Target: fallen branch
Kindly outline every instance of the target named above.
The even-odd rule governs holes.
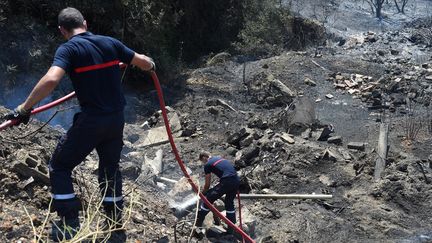
[[[319,64],[315,61],[311,59],[311,62],[320,68],[325,71],[327,71],[329,70]]]

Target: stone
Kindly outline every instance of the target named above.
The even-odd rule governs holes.
[[[432,76],[426,76],[425,79],[428,80],[432,80]]]
[[[279,80],[277,79],[274,79],[270,80],[270,83],[285,96],[292,98],[296,97],[296,93],[289,88]]]
[[[35,155],[29,153],[23,149],[21,149],[16,152],[15,157],[15,161],[12,165],[12,170],[18,174],[25,177],[33,177],[35,180],[48,185],[50,182],[48,173],[48,169],[44,162],[43,164],[39,157]]]
[[[132,162],[121,162],[120,164],[122,176],[129,179],[134,180],[140,175],[141,171],[141,170],[139,166]]]
[[[291,137],[292,136],[286,133],[282,133],[282,134],[278,136],[282,139],[281,140],[289,144],[294,144],[295,142],[295,140]]]
[[[332,125],[327,125],[329,126],[324,127],[321,132],[319,137],[318,137],[317,141],[327,141],[328,137],[329,139],[330,134],[334,132],[334,129]]]
[[[390,52],[392,55],[399,55],[399,51],[394,49],[391,49]]]
[[[212,114],[214,115],[218,115],[219,114],[219,110],[218,108],[214,106],[211,106],[207,108],[207,111]]]
[[[240,157],[238,160],[240,163],[240,165],[244,163],[245,166],[251,165],[252,162],[254,158],[255,158],[259,155],[260,149],[258,146],[250,146],[246,148],[238,152],[237,152],[236,156],[236,160],[239,156]],[[236,162],[236,166],[237,165],[237,161]]]
[[[352,157],[349,152],[342,148],[339,148],[338,150],[339,152],[345,160],[351,160],[352,158]]]
[[[331,144],[342,144],[342,137],[340,136],[333,136],[335,137],[331,137],[327,139],[327,142]]]
[[[169,113],[168,114],[168,118],[172,133],[173,132],[181,131],[182,127],[179,116],[176,112],[171,112]]]
[[[381,56],[385,56],[386,53],[388,53],[384,50],[379,50],[378,49],[377,54]]]
[[[268,128],[268,124],[267,121],[265,121],[259,117],[254,117],[249,121],[248,126],[250,128],[256,128],[254,127],[261,129],[266,129]]]
[[[232,147],[228,147],[226,150],[226,152],[228,155],[235,156],[235,154],[236,154],[238,150],[236,148]]]
[[[153,172],[157,175],[161,173],[162,171],[163,166],[162,161],[163,152],[162,149],[160,149],[156,151],[155,156],[153,159],[149,158],[146,153],[144,156],[144,164],[148,165],[149,167],[153,169]]]
[[[301,135],[302,138],[306,140],[307,140],[311,137],[312,133],[312,129],[310,128],[309,128],[305,130]]]
[[[228,137],[227,142],[230,144],[237,146],[239,146],[240,141],[251,134],[253,131],[252,129],[246,128],[242,128],[240,131],[233,134]]]
[[[347,144],[347,147],[350,149],[358,150],[360,151],[364,151],[365,149],[365,143],[361,142],[351,142]]]
[[[336,80],[341,81],[344,79],[345,79],[345,77],[341,75],[336,75],[335,78]]]
[[[254,138],[252,135],[247,136],[245,139],[244,139],[240,141],[239,146],[240,144],[240,148],[244,148],[249,146],[253,142]]]
[[[145,130],[149,130],[150,128],[149,122],[147,121],[146,120],[143,124],[142,123],[140,127],[144,129]]]
[[[143,135],[142,141],[137,145],[138,148],[142,148],[155,146],[167,143],[169,142],[167,132],[165,126],[163,126],[159,127],[153,128],[144,132]],[[174,138],[180,136],[181,132],[173,134]]]
[[[321,157],[322,159],[329,160],[335,162],[341,160],[341,159],[336,153],[336,152],[328,148],[326,149],[325,149]]]
[[[328,176],[324,175],[320,175],[319,177],[319,181],[325,185],[325,186],[332,187],[336,185],[336,182],[335,181],[330,179]]]
[[[334,95],[330,94],[328,94],[324,96],[328,99],[333,99],[334,97]]]
[[[305,84],[312,86],[316,86],[316,82],[309,78],[305,78],[304,83],[305,81]]]

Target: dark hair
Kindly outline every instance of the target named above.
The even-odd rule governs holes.
[[[84,25],[84,18],[80,11],[76,9],[71,7],[68,7],[62,10],[61,10],[58,16],[58,25],[64,27],[67,31],[71,31],[71,30],[76,28],[83,27]]]
[[[210,153],[205,151],[204,151],[200,153],[199,156],[199,160],[200,160],[205,157],[209,158],[210,157]]]

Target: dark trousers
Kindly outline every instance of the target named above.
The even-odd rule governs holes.
[[[207,199],[210,203],[214,203],[218,199],[225,195],[224,205],[225,203],[226,216],[231,222],[236,223],[235,211],[234,200],[236,196],[239,186],[239,180],[238,176],[234,176],[226,178],[222,178],[219,183],[214,187],[209,190],[205,195]],[[206,216],[210,210],[207,207],[202,201],[198,214],[196,226],[201,227]]]
[[[68,218],[78,216],[77,205],[73,187],[71,175],[74,168],[81,163],[92,150],[96,148],[99,158],[99,174],[98,178],[101,191],[104,197],[104,203],[111,204],[121,203],[122,199],[122,180],[119,165],[120,156],[123,144],[123,138],[124,118],[123,111],[114,113],[93,115],[95,114],[79,113],[75,114],[73,124],[66,134],[61,138],[49,163],[49,170],[51,185],[51,189],[54,200],[54,208],[60,215]]]

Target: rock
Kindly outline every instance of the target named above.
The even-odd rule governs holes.
[[[163,126],[154,128],[148,130],[143,133],[143,138],[137,146],[138,148],[142,148],[155,146],[163,144],[168,142],[168,136],[166,130],[167,129]],[[177,133],[173,134],[174,137],[178,137],[181,133]]]
[[[334,95],[330,94],[328,94],[324,96],[328,99],[333,99],[334,97]]]
[[[292,98],[296,97],[296,93],[289,88],[279,80],[277,79],[271,79],[270,82],[271,84],[285,96]]]
[[[342,144],[342,137],[340,136],[333,136],[335,137],[331,137],[327,139],[327,142],[331,144]]]
[[[181,130],[182,128],[182,127],[179,116],[176,112],[170,112],[168,115],[169,125],[170,123],[171,130],[173,133]]]
[[[35,181],[33,177],[29,177],[27,180],[19,182],[18,184],[18,188],[23,189],[27,186],[34,182]]]
[[[220,112],[218,108],[214,106],[211,106],[207,108],[207,111],[212,114],[214,115],[218,115],[219,113]]]
[[[18,174],[25,177],[33,177],[35,180],[45,184],[49,184],[50,182],[48,173],[48,169],[45,163],[42,163],[39,157],[35,155],[29,153],[23,149],[21,149],[16,152],[15,157],[15,161],[12,165],[12,170]]]
[[[342,148],[339,148],[338,150],[341,155],[342,155],[345,160],[351,160],[352,158],[352,157],[349,152]]]
[[[432,76],[426,76],[425,79],[428,80],[432,81]]]
[[[345,79],[345,77],[341,75],[339,75],[339,74],[335,76],[335,78],[337,81],[341,81]]]
[[[238,150],[236,148],[232,147],[228,147],[226,150],[226,152],[228,155],[235,156],[235,154],[236,154]]]
[[[267,121],[265,121],[259,117],[253,117],[250,121],[249,119],[248,127],[251,128],[256,128],[254,127],[261,129],[266,129],[268,128],[268,124]]]
[[[156,151],[155,156],[153,159],[150,159],[147,155],[146,153],[144,156],[144,164],[149,165],[151,169],[152,168],[154,173],[157,175],[161,173],[162,171],[163,166],[162,161],[163,152],[162,149],[160,149]]]
[[[140,167],[134,163],[132,162],[121,162],[120,164],[122,176],[129,179],[134,180],[140,175],[141,171]]]
[[[2,220],[1,224],[0,225],[0,230],[3,232],[9,232],[13,230],[13,223],[11,221],[7,220]]]
[[[312,133],[312,129],[310,128],[309,128],[305,130],[301,135],[302,138],[306,140],[307,140],[311,137]]]
[[[243,205],[241,209],[242,211],[242,218],[243,228],[244,232],[251,236],[254,236],[255,234],[257,222],[257,218],[255,217],[249,209],[249,208],[244,205]]]
[[[278,136],[282,139],[281,140],[289,144],[294,144],[295,142],[295,140],[287,133],[283,133],[280,135]]]
[[[388,51],[383,50],[379,50],[378,49],[377,54],[381,56],[385,56],[387,52]]]
[[[147,121],[145,121],[140,127],[144,129],[145,130],[149,130],[150,128],[149,122]]]
[[[323,128],[321,132],[319,137],[318,137],[317,141],[327,141],[327,140],[332,132],[333,133],[334,133],[334,129],[332,125],[330,124]]]
[[[392,55],[399,55],[399,51],[394,49],[391,49],[390,52]]]
[[[336,183],[335,181],[330,179],[329,177],[325,175],[321,175],[320,177],[319,175],[319,181],[325,185],[329,187],[333,187],[337,184]]]
[[[240,148],[244,148],[249,146],[253,142],[254,138],[252,135],[247,136],[245,139],[244,139],[240,141],[239,146],[240,144]]]
[[[316,86],[316,82],[312,80],[309,78],[305,78],[304,83],[305,81],[305,84],[312,86]]]
[[[325,149],[321,157],[321,158],[326,160],[335,161],[333,162],[339,161],[341,160],[340,156],[337,155],[336,152],[328,148],[326,149]]]
[[[350,149],[358,150],[360,151],[364,151],[365,149],[365,143],[359,142],[351,142],[347,144],[347,147]]]
[[[240,141],[251,134],[253,131],[252,129],[246,128],[242,128],[240,131],[233,134],[228,137],[227,142],[230,144],[237,146],[239,146]]]
[[[238,152],[237,151],[235,162],[236,166],[239,166],[239,168],[242,168],[246,166],[251,165],[252,161],[259,155],[260,149],[259,147],[255,146],[250,146]]]

